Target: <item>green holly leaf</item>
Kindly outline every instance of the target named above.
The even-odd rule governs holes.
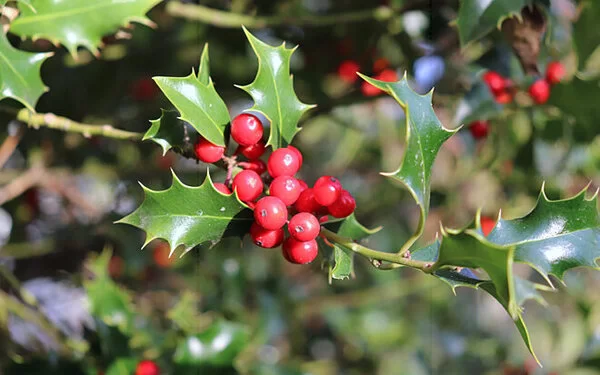
[[[356,241],[362,240],[370,235],[374,234],[381,230],[381,227],[369,229],[359,223],[353,213],[345,219],[327,224],[326,227],[343,237],[350,238]],[[333,253],[334,265],[330,267],[329,274],[334,279],[345,279],[349,278],[353,271],[353,258],[354,252],[334,242],[334,251]]]
[[[211,80],[208,78],[208,84],[200,82],[206,69],[202,68],[203,64],[201,64],[201,68],[197,77],[193,71],[186,77],[154,77],[154,80],[166,96],[180,113],[180,119],[189,123],[205,138],[216,145],[225,146],[225,138],[224,133],[226,128],[230,121],[229,113],[226,105],[216,91]],[[206,65],[208,62],[208,57],[206,57]]]
[[[384,82],[360,75],[363,79],[392,96],[398,102],[405,112],[406,142],[406,147],[401,165],[396,171],[382,174],[391,178],[406,186],[416,201],[420,209],[420,220],[415,234],[408,243],[412,244],[422,233],[429,208],[431,170],[436,156],[442,144],[451,136],[459,130],[446,130],[437,117],[432,106],[432,91],[425,95],[419,95],[410,88],[406,75],[399,82]]]
[[[237,86],[251,95],[254,101],[254,106],[248,110],[262,113],[270,122],[270,133],[267,143],[275,149],[287,146],[299,131],[298,122],[304,112],[314,107],[301,102],[296,95],[293,86],[293,80],[290,74],[290,61],[295,48],[287,49],[285,43],[277,47],[273,47],[261,41],[252,35],[246,28],[243,29],[258,60],[258,72],[253,82],[244,86]]]
[[[235,323],[222,320],[218,320],[203,332],[186,338],[179,343],[174,354],[174,362],[180,365],[190,365],[194,366],[205,365],[222,367],[223,366],[231,366],[235,358],[247,344],[250,338],[249,330],[245,326]]]
[[[105,250],[96,259],[91,259],[88,263],[88,267],[94,275],[93,279],[84,281],[83,285],[87,292],[90,301],[92,314],[102,320],[106,325],[116,327],[122,332],[127,334],[132,332],[135,314],[130,295],[124,290],[119,287],[110,277],[108,271],[109,264],[113,251]]]
[[[575,49],[578,57],[578,64],[580,68],[584,67],[588,59],[598,47],[600,43],[600,30],[597,26],[596,22],[600,13],[600,2],[593,0],[590,0],[580,3],[579,19],[573,25],[573,40],[575,45]]]
[[[166,240],[170,246],[171,254],[178,246],[182,245],[188,250],[195,246],[208,242],[215,243],[225,237],[241,237],[248,232],[253,220],[253,212],[240,202],[235,194],[229,195],[222,194],[216,190],[208,174],[201,186],[195,187],[184,185],[173,172],[173,183],[168,189],[160,191],[154,191],[142,185],[146,196],[141,205],[132,213],[117,222],[131,225],[146,231],[146,240],[144,246],[154,239],[159,238]]]
[[[592,138],[600,133],[600,129],[597,125],[597,120],[600,116],[600,108],[596,103],[596,98],[600,96],[600,80],[585,80],[575,77],[569,82],[562,82],[552,87],[551,95],[548,101],[548,105],[552,105],[558,108],[566,118],[564,119],[568,122],[573,119],[573,137],[578,141],[587,142]]]
[[[92,51],[96,55],[100,54],[98,48],[102,43],[102,37],[115,32],[132,20],[153,27],[153,23],[144,15],[161,0],[96,0],[92,2],[88,0],[35,0],[35,11],[30,8],[22,8],[20,16],[13,21],[10,26],[10,31],[22,37],[41,38],[50,40],[56,44],[60,43],[64,45],[73,57],[77,57],[77,47],[82,46]]]
[[[585,267],[598,268],[597,260],[600,256],[600,217],[597,210],[597,193],[590,199],[585,199],[586,190],[571,198],[562,200],[548,200],[542,187],[536,207],[523,218],[511,220],[500,219],[488,237],[489,241],[499,245],[515,247],[515,261],[527,264],[536,270],[552,285],[548,275],[553,275],[562,281],[566,271],[576,267]]]
[[[167,153],[169,149],[174,148],[180,152],[183,152],[185,145],[185,123],[179,119],[177,111],[169,110],[161,110],[161,117],[155,120],[151,120],[151,126],[145,134],[142,140],[151,140],[161,146],[163,150],[163,156]],[[210,74],[208,48],[206,43],[201,56],[197,78],[200,83],[207,86],[211,83],[209,74]]]
[[[161,117],[155,120],[151,120],[151,126],[144,135],[143,140],[150,140],[160,145],[163,151],[163,156],[172,148],[179,149],[183,148],[185,136],[185,123],[179,119],[177,111],[170,110],[161,110]]]
[[[490,0],[486,1],[476,0],[461,0],[457,18],[455,22],[457,26],[461,45],[463,46],[486,35],[495,28],[499,29],[503,20],[512,16],[520,16],[521,9],[527,5],[532,4],[534,0]]]
[[[31,111],[35,111],[35,106],[39,98],[47,89],[43,83],[40,76],[40,69],[43,62],[53,53],[32,53],[21,51],[12,47],[4,33],[0,33],[0,100],[7,98],[12,98],[20,102]]]

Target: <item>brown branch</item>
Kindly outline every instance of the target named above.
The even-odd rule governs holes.
[[[45,175],[45,169],[40,166],[34,166],[25,172],[8,184],[0,188],[0,206],[9,201],[19,196],[32,187],[38,185]]]
[[[14,126],[10,122],[9,127],[9,134],[0,147],[0,168],[2,168],[6,162],[10,157],[16,148],[21,138],[24,133],[24,127],[18,123]]]

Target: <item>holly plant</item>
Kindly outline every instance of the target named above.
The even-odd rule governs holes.
[[[498,169],[498,160],[523,157],[514,144],[520,142],[518,129],[508,135],[498,122],[518,124],[525,117],[533,132],[543,137],[563,126],[570,137],[584,139],[597,135],[597,105],[577,99],[578,92],[598,92],[598,79],[585,72],[598,44],[585,41],[595,19],[589,15],[599,4],[593,1],[577,2],[581,13],[573,25],[575,69],[581,73],[569,79],[565,63],[553,58],[548,46],[559,38],[548,1],[461,0],[452,24],[457,33],[457,49],[474,61],[487,56],[481,53],[482,45],[490,48],[488,60],[493,60],[496,52],[489,46],[502,39],[512,55],[511,66],[467,71],[468,83],[459,82],[467,94],[449,106],[458,108],[454,119],[438,110],[437,103],[448,101],[432,87],[447,84],[434,69],[418,74],[418,64],[441,67],[438,52],[426,52],[413,63],[414,75],[382,58],[366,69],[363,61],[348,59],[338,65],[337,78],[340,89],[362,94],[360,101],[382,104],[400,113],[392,118],[393,130],[385,141],[402,147],[389,147],[381,153],[397,152],[396,163],[379,170],[375,165],[359,170],[370,181],[386,181],[385,192],[369,191],[372,196],[364,200],[365,185],[354,184],[343,168],[326,168],[312,155],[307,143],[297,141],[313,125],[310,120],[332,109],[319,102],[320,95],[307,95],[305,100],[292,73],[299,49],[286,41],[275,46],[270,35],[253,29],[280,26],[280,20],[321,27],[367,19],[387,24],[397,38],[408,37],[408,31],[395,30],[396,17],[418,7],[419,1],[391,2],[370,12],[352,11],[337,18],[325,16],[248,16],[175,1],[157,6],[158,0],[43,0],[0,2],[8,21],[0,38],[0,100],[7,98],[25,108],[10,112],[12,117],[35,128],[44,127],[82,134],[94,141],[103,137],[139,142],[164,160],[170,155],[201,175],[203,181],[192,185],[172,163],[158,173],[140,177],[140,187],[128,189],[143,194],[143,201],[114,209],[121,217],[98,232],[140,229],[130,233],[145,234],[142,249],[162,248],[163,255],[154,252],[155,264],[170,268],[172,262],[218,257],[221,247],[238,248],[249,242],[273,260],[272,248],[297,270],[317,265],[304,272],[326,278],[331,288],[346,288],[358,279],[410,269],[455,292],[460,287],[469,287],[491,295],[509,316],[527,349],[539,365],[525,317],[525,305],[531,299],[548,306],[545,299],[564,286],[569,270],[583,267],[598,270],[600,257],[600,216],[598,211],[598,191],[591,182],[567,199],[551,199],[556,180],[536,185],[537,199],[528,201],[528,212],[515,215],[510,206],[491,218],[481,207],[474,210],[451,206],[457,219],[439,222],[438,156],[455,146],[467,134],[483,163]],[[203,45],[199,63],[182,76],[153,74],[137,86],[138,99],[144,101],[147,94],[153,110],[161,116],[150,121],[144,133],[121,130],[111,126],[82,123],[49,113],[36,113],[51,80],[41,79],[42,64],[57,63],[51,52],[39,50],[40,40],[64,47],[62,58],[74,66],[86,65],[86,60],[111,58],[105,52],[111,50],[109,33],[115,40],[131,38],[131,21],[157,27],[145,14],[154,7],[175,16],[232,28],[239,40],[243,31],[256,69],[250,84],[229,85],[241,75],[232,72],[229,82],[219,64],[225,59],[222,46]],[[108,353],[115,337],[129,337],[131,349],[126,356],[113,356],[110,363],[90,360],[92,372],[107,368],[106,374],[159,374],[168,362],[155,361],[161,354],[154,351],[157,345],[171,351],[179,372],[197,368],[241,367],[261,337],[248,328],[257,318],[247,318],[244,324],[198,311],[198,295],[182,293],[178,303],[166,309],[165,319],[178,327],[178,334],[163,334],[152,328],[152,319],[143,317],[143,304],[114,281],[126,265],[112,255],[112,245],[87,260],[81,280],[83,293],[87,295],[101,343],[70,339],[56,350],[60,357],[76,351],[80,356],[98,344]],[[44,340],[64,342],[65,329],[49,318],[38,299],[7,270],[2,272],[22,302],[22,309],[11,308],[10,314],[41,321],[47,330]],[[102,210],[102,203],[90,204],[68,188],[46,183],[51,173],[47,168],[31,166],[32,186],[43,185],[92,213]],[[409,220],[411,229],[402,243],[379,220],[370,205],[380,199],[392,211],[393,220]],[[353,143],[361,137],[353,138],[348,143],[324,131],[313,138],[327,141],[327,149],[347,153],[351,148],[352,158],[376,152]],[[460,166],[445,171],[447,179],[465,179]],[[235,103],[223,99],[238,95],[250,103],[234,111]],[[170,179],[170,186],[162,190],[148,187],[158,185],[156,179]],[[15,37],[31,41],[29,48],[15,48]],[[0,191],[0,202],[11,200],[14,190]],[[528,138],[518,146],[532,149],[540,145]],[[351,129],[355,134],[373,132],[368,126]],[[16,306],[17,298],[7,295],[2,299]],[[375,275],[355,270],[365,264]],[[526,170],[521,181],[525,186],[532,169]],[[403,54],[409,55],[413,44],[403,45]],[[158,30],[169,23],[157,17]],[[0,148],[0,167],[6,161]],[[137,358],[131,353],[137,350],[144,354]],[[220,81],[212,80],[216,68]],[[395,43],[392,37],[381,43]]]

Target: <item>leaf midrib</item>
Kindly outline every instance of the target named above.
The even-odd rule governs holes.
[[[6,64],[16,75],[23,84],[25,87],[29,88],[25,79],[24,76],[19,73],[10,62],[4,53],[0,52],[0,57],[6,62],[5,66]]]

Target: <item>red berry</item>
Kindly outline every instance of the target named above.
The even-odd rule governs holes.
[[[346,60],[341,63],[338,68],[337,72],[340,79],[346,82],[351,83],[355,83],[358,78],[357,72],[359,71],[360,65],[356,61],[350,60]]]
[[[301,191],[302,192],[307,189],[309,188],[305,181],[301,180],[302,179],[297,179],[297,181],[298,181],[300,185]]]
[[[264,141],[260,140],[260,141],[254,144],[247,146],[239,146],[239,150],[242,154],[243,155],[250,160],[252,160],[260,158],[264,153],[266,149]]]
[[[545,80],[539,79],[530,86],[528,92],[531,97],[535,103],[540,104],[544,104],[549,99],[550,95],[550,84]]]
[[[267,166],[263,160],[257,159],[258,160],[253,160],[246,162],[242,162],[238,163],[238,166],[244,169],[255,171],[257,174],[262,175],[267,170]]]
[[[389,67],[390,65],[389,61],[385,58],[380,58],[376,60],[375,60],[373,64],[373,71],[377,73],[381,72]]]
[[[268,160],[267,167],[270,175],[275,178],[281,176],[292,176],[297,173],[301,166],[300,158],[298,157],[297,152],[289,148],[279,148],[272,153]]]
[[[296,241],[293,237],[289,237],[284,241],[282,249],[283,254],[285,258],[290,262],[296,264],[304,264],[312,262],[318,254],[318,246],[316,240],[311,240],[306,242]]]
[[[251,114],[243,113],[234,118],[231,124],[231,136],[237,143],[243,146],[250,146],[260,141],[263,135],[263,126],[259,118]]]
[[[273,248],[279,246],[283,242],[284,236],[284,232],[282,228],[274,230],[269,230],[262,227],[257,223],[255,221],[250,228],[250,233],[253,243],[263,248]]]
[[[365,81],[361,83],[361,91],[363,95],[367,97],[376,96],[382,93],[382,90],[381,90],[376,87]]]
[[[306,212],[315,213],[321,210],[324,207],[315,200],[314,191],[312,188],[307,188],[306,190],[302,191],[300,195],[295,203],[295,207],[298,212]]]
[[[315,239],[318,235],[320,231],[320,224],[317,218],[313,215],[309,213],[302,212],[293,216],[290,220],[288,224],[288,231],[292,237],[299,241],[309,241]]]
[[[327,207],[329,214],[337,218],[343,218],[348,216],[353,213],[356,207],[356,202],[353,196],[346,190],[342,189],[340,196],[336,201]]]
[[[514,92],[505,91],[501,91],[501,92],[494,94],[494,98],[497,103],[502,104],[507,104],[513,101],[514,96]]]
[[[264,228],[270,230],[274,230],[282,228],[287,221],[288,213],[285,203],[279,198],[271,196],[267,196],[260,199],[256,204],[254,211],[254,217],[257,223]]]
[[[548,64],[546,71],[546,80],[551,84],[556,84],[560,82],[565,76],[565,71],[564,66],[561,62],[555,61]]]
[[[496,94],[502,92],[506,87],[506,81],[501,75],[494,71],[488,71],[483,75],[483,79],[492,92],[492,93]]]
[[[488,135],[489,131],[489,124],[487,121],[481,120],[476,120],[469,125],[469,130],[474,138],[478,140],[484,138]]]
[[[398,81],[398,76],[396,71],[392,69],[385,69],[373,78],[375,78],[375,79],[386,82],[393,82]]]
[[[160,370],[157,364],[153,361],[148,360],[144,360],[140,362],[139,362],[136,368],[135,375],[158,375],[160,374]]]
[[[299,161],[300,165],[304,164],[303,163],[303,156],[301,152],[295,147],[291,145],[288,145],[287,148],[297,153],[297,154]]]
[[[301,192],[301,186],[297,179],[293,177],[289,176],[279,176],[273,180],[269,188],[269,195],[280,198],[287,206],[294,204],[298,198]]]
[[[480,219],[481,228],[484,235],[484,236],[488,236],[491,231],[492,231],[496,224],[495,220],[487,216],[481,216]]]
[[[329,176],[321,176],[315,183],[313,187],[314,197],[317,202],[323,206],[328,206],[333,203],[339,198],[341,193],[342,187],[341,183],[335,177]]]
[[[213,163],[221,159],[225,151],[225,147],[219,146],[214,144],[202,137],[199,137],[194,147],[196,157],[200,160],[206,163]]]
[[[327,222],[328,222],[329,218],[328,214],[323,216],[319,217],[319,223],[323,224]]]
[[[255,171],[249,170],[244,170],[240,172],[233,178],[232,185],[233,190],[237,192],[238,196],[241,201],[252,201],[259,197],[263,190],[263,185],[262,181],[260,177]]]
[[[214,183],[214,185],[215,189],[223,194],[228,195],[230,195],[232,192],[225,184],[221,183]]]
[[[160,93],[160,89],[156,84],[153,79],[149,77],[137,79],[132,85],[131,88],[131,94],[134,99],[140,101],[148,101],[153,99]]]

